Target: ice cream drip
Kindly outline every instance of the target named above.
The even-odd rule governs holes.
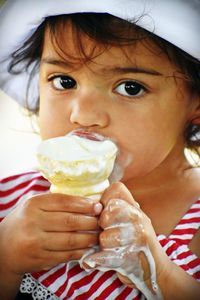
[[[86,271],[90,271],[92,269],[97,269],[104,272],[111,270],[113,270],[127,277],[145,296],[149,300],[163,300],[161,292],[156,279],[156,268],[154,259],[148,245],[143,237],[143,227],[140,223],[127,220],[127,215],[129,215],[131,209],[136,211],[139,217],[141,213],[139,208],[129,207],[126,211],[124,204],[124,200],[120,199],[112,199],[105,209],[112,209],[116,204],[121,207],[122,214],[124,214],[124,218],[127,222],[117,222],[106,228],[103,230],[118,229],[120,234],[116,236],[113,233],[112,238],[118,242],[120,246],[112,248],[107,248],[91,249],[90,253],[86,253],[81,259],[80,264]],[[151,286],[151,289],[148,288],[143,277],[144,276],[141,262],[140,253],[143,253],[147,260],[149,265]]]
[[[76,132],[68,135],[49,139],[42,142],[41,143],[38,148],[37,156],[39,163],[39,167],[45,178],[49,180],[51,184],[50,191],[54,193],[62,193],[70,195],[74,195],[98,199],[101,194],[109,185],[109,181],[108,179],[113,169],[118,149],[114,142],[99,135],[93,134],[87,134],[83,132]]]

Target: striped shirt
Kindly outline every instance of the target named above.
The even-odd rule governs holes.
[[[66,264],[61,264],[47,271],[43,271],[25,275],[20,288],[21,293],[27,293],[31,295],[34,300],[51,300],[62,299],[85,300],[91,299],[103,300],[107,299],[112,300],[127,300],[131,299],[138,300],[143,298],[140,292],[136,289],[129,288],[121,283],[114,271],[103,272],[96,270],[87,272],[80,268],[79,263],[72,261]],[[160,243],[172,261],[181,267],[198,281],[200,281],[200,259],[189,249],[188,245],[200,226],[200,200],[197,200],[190,208],[183,217],[169,236],[161,235],[157,236]],[[39,193],[49,191],[49,183],[43,178],[39,172],[32,171],[25,173],[8,177],[0,181],[0,221],[16,207],[20,203],[25,201],[32,196]]]

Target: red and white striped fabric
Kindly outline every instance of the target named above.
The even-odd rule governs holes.
[[[50,270],[25,275],[20,288],[21,292],[31,294],[33,299],[41,300],[68,299],[79,300],[94,299],[103,300],[108,299],[113,300],[143,299],[138,290],[129,288],[121,283],[113,271],[101,272],[96,270],[88,273],[81,269],[77,262],[72,261],[67,264],[61,264]],[[200,200],[197,200],[177,225],[171,234],[167,237],[164,235],[157,235],[162,246],[168,255],[173,261],[196,279],[200,281],[200,259],[196,255],[192,253],[188,246],[189,243],[200,226]],[[49,189],[49,183],[37,172],[31,172],[9,177],[0,181],[0,221],[17,205],[23,201],[27,201],[27,199],[35,194],[48,191]]]

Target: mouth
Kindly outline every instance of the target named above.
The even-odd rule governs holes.
[[[106,138],[101,135],[94,132],[89,132],[83,129],[78,129],[73,131],[69,134],[75,135],[79,137],[94,141],[101,141],[106,140],[104,139]]]

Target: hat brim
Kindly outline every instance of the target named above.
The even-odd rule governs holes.
[[[33,33],[46,17],[54,15],[67,14],[81,12],[108,13],[131,22],[137,21],[137,25],[145,29],[170,42],[195,58],[200,60],[200,36],[199,32],[200,26],[200,0],[194,0],[187,1],[183,0],[103,0],[76,0],[72,1],[60,0],[47,0],[43,1],[39,0],[8,0],[2,8],[0,12],[0,39],[1,43],[0,58],[0,88],[20,103],[25,106],[26,90],[28,74],[12,75],[8,73],[7,68],[10,54],[22,45],[25,40],[33,34]],[[32,86],[33,100],[29,105],[33,109],[37,98],[38,88],[36,80]],[[1,61],[7,59],[2,63]]]

